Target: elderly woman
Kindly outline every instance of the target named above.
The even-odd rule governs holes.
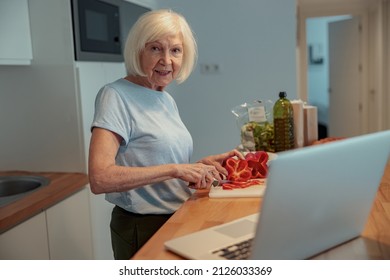
[[[125,62],[128,75],[104,86],[99,92],[96,99],[89,158],[89,173],[91,189],[96,194],[106,193],[106,200],[114,204],[110,226],[112,245],[115,259],[129,259],[191,195],[195,189],[209,187],[213,179],[219,180],[228,173],[222,166],[222,162],[229,157],[236,156],[243,157],[235,150],[207,157],[196,163],[190,163],[193,147],[192,137],[181,120],[175,101],[164,89],[174,80],[180,83],[186,80],[192,71],[196,62],[197,48],[193,34],[184,17],[170,10],[159,10],[149,12],[140,17],[129,33],[124,52]]]

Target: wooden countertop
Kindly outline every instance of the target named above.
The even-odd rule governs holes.
[[[173,238],[216,225],[222,224],[244,216],[258,212],[262,199],[260,198],[219,198],[215,199],[209,198],[207,189],[196,192],[152,237],[136,254],[133,259],[151,260],[156,259],[161,259],[178,260],[183,258],[164,249],[164,242]],[[380,185],[377,195],[364,231],[360,237],[331,249],[313,258],[316,259],[390,259],[390,161],[387,166]]]
[[[18,224],[43,211],[59,202],[78,191],[88,184],[88,175],[81,173],[46,172],[7,171],[7,172],[0,171],[0,175],[4,176],[25,175],[38,175],[46,177],[50,179],[50,184],[46,186],[42,187],[20,199],[7,205],[0,207],[0,234]]]

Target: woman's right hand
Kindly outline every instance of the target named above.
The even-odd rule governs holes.
[[[195,163],[191,164],[181,164],[177,165],[177,170],[178,174],[177,177],[185,181],[189,182],[189,187],[195,189],[201,189],[208,188],[215,179],[220,180],[222,179],[219,173],[216,168],[212,165],[208,165],[201,163]]]

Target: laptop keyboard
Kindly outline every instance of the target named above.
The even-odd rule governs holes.
[[[217,250],[212,252],[214,254],[223,258],[231,260],[237,260],[248,259],[250,255],[252,244],[253,238],[246,240]]]

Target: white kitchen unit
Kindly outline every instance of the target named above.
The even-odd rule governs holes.
[[[106,84],[115,81],[116,79],[123,78],[126,74],[124,63],[114,62],[86,62],[76,62],[76,74],[78,82],[78,95],[80,99],[80,104],[82,115],[82,119],[84,143],[85,158],[88,158],[89,143],[91,134],[90,127],[93,119],[95,98],[100,88]],[[113,259],[109,226],[113,205],[104,200],[104,194],[100,195],[95,195],[90,193],[90,205],[92,221],[91,221],[93,233],[94,255],[94,259]]]
[[[91,219],[89,209],[89,192],[87,188],[83,189],[37,215],[14,227],[0,235],[0,260],[47,260],[51,259],[62,260],[85,260],[93,259],[92,236],[90,221]]]
[[[32,48],[28,4],[28,0],[1,0],[0,3],[0,65],[27,65],[31,64],[32,56]]]
[[[50,258],[48,243],[48,239],[46,223],[46,212],[41,212],[41,213],[14,227],[0,235],[0,260],[46,260]]]
[[[48,241],[50,252],[50,259],[55,260],[88,260],[93,259],[92,243],[91,220],[89,212],[89,192],[87,188],[84,189],[62,201],[54,206],[46,210],[46,216],[48,237]]]

